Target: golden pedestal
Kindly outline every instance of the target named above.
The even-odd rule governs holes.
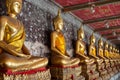
[[[19,72],[15,72],[7,71],[6,73],[3,71],[1,71],[0,76],[0,80],[51,80],[51,76],[50,71],[49,69],[43,70],[41,70],[37,69],[38,70],[23,71]]]
[[[81,66],[71,67],[65,67],[55,66],[51,66],[51,70],[50,68],[52,80],[85,80],[85,79],[81,74]]]

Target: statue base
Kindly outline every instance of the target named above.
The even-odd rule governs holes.
[[[105,68],[107,71],[107,72],[111,78],[114,74],[114,73],[111,66],[110,67],[110,62],[106,63],[105,64]]]
[[[120,72],[119,71],[118,64],[117,60],[115,60],[114,65],[116,69],[116,73]]]
[[[13,72],[9,70],[6,72],[2,71],[4,70],[0,71],[0,80],[51,80],[50,70],[45,68],[41,68],[39,69],[38,69],[26,71]]]
[[[105,63],[103,62],[99,64],[99,62],[97,62],[97,71],[98,71],[100,76],[102,79],[103,80],[109,80],[110,79],[110,75],[108,74],[106,69],[105,68]]]
[[[116,62],[116,67],[118,71],[119,73],[120,71],[120,65],[118,59]]]
[[[115,65],[113,68],[114,75],[118,73],[118,71]]]
[[[81,63],[82,67],[82,75],[85,76],[86,80],[101,80],[101,77],[100,79],[99,74],[96,70],[96,64],[92,63],[94,64],[91,64]]]
[[[108,74],[107,70],[103,69],[105,70],[102,70],[102,75],[101,73],[102,80],[109,80],[111,76]]]
[[[81,66],[67,67],[55,66],[51,66],[51,70],[50,68],[52,80],[85,80],[85,79],[81,74]]]
[[[112,69],[114,73],[114,75],[118,73],[117,67],[116,66],[116,62],[112,60],[110,60],[110,64]]]

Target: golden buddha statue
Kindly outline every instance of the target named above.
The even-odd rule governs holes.
[[[115,47],[113,47],[113,58],[115,58],[115,53],[116,55],[115,51],[116,53],[115,48]]]
[[[103,52],[103,42],[101,38],[100,38],[98,42],[98,56],[103,59],[104,59]]]
[[[66,50],[66,45],[64,36],[62,32],[61,31],[63,28],[63,19],[61,18],[61,14],[59,9],[58,14],[54,19],[53,22],[54,26],[54,30],[51,34],[51,51],[52,49],[51,63],[52,65],[56,65],[66,67],[78,65],[80,61],[78,58],[71,58],[68,54]]]
[[[24,44],[25,38],[25,32],[24,27],[22,22],[17,19],[16,15],[19,14],[22,8],[22,0],[6,0],[6,5],[8,9],[8,15],[10,16],[1,16],[0,19],[0,67],[4,68],[5,69],[9,69],[13,71],[13,72],[15,71],[28,70],[44,67],[48,64],[48,59],[46,58],[41,58],[33,56],[31,56],[28,50]]]
[[[117,48],[116,51],[117,56],[116,56],[118,60],[119,54],[119,50]]]
[[[92,34],[90,37],[90,42],[89,49],[89,53],[88,51],[89,56],[95,59],[99,59],[96,54],[95,39],[95,37],[93,33]]]
[[[113,55],[112,50],[113,49],[112,45],[110,45],[109,50],[109,58],[110,56],[111,60]]]
[[[113,59],[115,55],[114,54],[115,49],[113,45],[112,47],[111,52],[111,59]]]
[[[75,53],[76,51],[76,56],[81,59],[81,62],[85,62],[84,61],[89,63],[93,63],[94,61],[95,60],[91,59],[85,55],[86,46],[85,45],[84,40],[83,42],[84,36],[84,32],[82,26],[77,32],[78,36],[77,34],[76,48]]]
[[[108,48],[108,44],[109,43],[105,42],[104,53],[104,57],[108,59],[109,59],[109,55]]]

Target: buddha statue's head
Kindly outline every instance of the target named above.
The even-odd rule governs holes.
[[[54,19],[53,22],[55,30],[62,30],[63,28],[63,20],[61,16],[61,10],[58,10],[58,14],[57,15]]]
[[[8,10],[8,14],[12,14],[17,15],[19,12],[20,14],[20,12],[22,8],[22,0],[6,0],[6,5]]]
[[[108,44],[106,40],[105,45],[105,50],[108,50]]]
[[[103,42],[101,37],[98,42],[98,46],[101,47],[103,47]]]
[[[80,28],[77,32],[78,36],[77,34],[78,38],[79,39],[84,39],[84,31],[82,27],[80,27]]]
[[[90,37],[90,44],[95,44],[95,37],[93,32],[92,35]]]
[[[116,52],[116,48],[114,46],[114,54]]]
[[[119,49],[117,49],[117,53],[119,54]]]
[[[117,53],[119,53],[119,50],[117,48]]]
[[[115,47],[113,45],[113,54],[115,51]]]
[[[115,50],[115,53],[117,53],[117,47]]]
[[[112,48],[113,48],[111,44],[110,46],[109,49],[110,47],[109,51],[112,52]]]

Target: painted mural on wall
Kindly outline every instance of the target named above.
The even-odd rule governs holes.
[[[41,8],[33,4],[28,2],[25,0],[23,4],[23,8],[21,13],[20,14],[19,16],[18,14],[18,19],[22,21],[24,25],[26,32],[26,39],[25,43],[28,48],[30,49],[31,53],[32,54],[38,56],[44,57],[45,56],[49,57],[50,55],[50,34],[53,29],[53,25],[52,22],[53,18],[57,15],[53,15],[48,12],[45,11]],[[78,28],[73,25],[74,24],[69,23],[66,21],[64,21],[64,28],[63,32],[65,36],[67,44],[66,42],[66,44],[68,52],[72,54],[70,55],[74,55],[71,53],[73,53],[75,46],[74,48],[75,44],[75,40],[77,39],[77,30]],[[7,15],[6,13],[6,9],[4,3],[5,5],[5,0],[0,0],[0,16],[3,15]],[[90,35],[86,35],[85,38],[85,42],[88,42],[89,41],[88,36]]]

